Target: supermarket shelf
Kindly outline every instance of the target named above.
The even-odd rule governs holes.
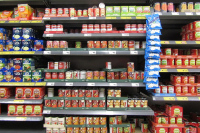
[[[42,55],[43,53],[43,51],[3,51],[5,52],[0,52],[0,55]]]
[[[90,56],[101,55],[144,55],[144,50],[140,50],[128,51],[98,51],[93,50],[89,51],[43,51],[43,54],[46,55],[86,55]]]
[[[42,121],[43,120],[43,116],[33,116],[31,117],[21,116],[17,117],[19,116],[14,116],[0,115],[0,121]]]
[[[3,26],[44,26],[44,21],[40,20],[28,20],[22,21],[16,20],[18,21],[14,20],[16,21],[8,21],[0,20],[0,25]]]
[[[45,86],[46,84],[46,82],[0,82],[0,86]]]
[[[148,110],[133,110],[119,111],[115,111],[99,110],[43,110],[43,114],[61,114],[76,115],[144,115],[142,116],[149,115],[153,115],[154,113],[152,109],[151,111],[150,107]]]
[[[132,38],[130,39],[138,38],[136,39],[143,38],[143,40],[146,36],[146,33],[114,33],[110,34],[112,33],[108,33],[102,34],[104,33],[100,33],[90,34],[92,33],[82,34],[81,33],[75,34],[70,33],[68,34],[43,34],[43,38],[44,37],[52,39],[92,39],[96,38],[100,39],[101,38],[105,39],[106,38],[110,38],[114,39],[114,38],[118,39],[123,38]]]
[[[12,98],[4,99],[0,99],[0,103],[7,104],[41,104],[43,101],[43,99],[15,99],[13,96]]]
[[[43,21],[51,23],[79,23],[119,23],[120,20],[120,23],[133,23],[131,22],[138,23],[145,23],[146,19],[146,17],[140,16],[135,17],[137,16],[133,17],[45,17],[44,16]]]
[[[122,0],[124,1],[118,0],[119,1],[113,0],[108,0],[110,1],[106,0],[97,0],[93,1],[89,0],[83,0],[85,1],[81,0],[48,0],[50,1],[52,5],[59,5],[70,4],[74,4],[78,5],[76,4],[83,5],[81,4],[91,5],[95,5],[93,4],[99,5],[99,3],[102,3],[100,2],[107,4],[114,4],[112,3],[119,4],[130,4],[128,5],[133,4],[137,4],[135,3],[142,4],[146,4],[146,0],[142,0],[138,1],[134,0]]]
[[[161,73],[166,72],[200,72],[199,69],[167,69],[163,68],[163,70],[162,68],[160,72],[163,72]]]
[[[167,40],[162,40],[161,42],[162,46],[191,46],[189,47],[194,46],[199,46],[200,45],[200,41],[181,41]]]
[[[145,84],[141,83],[143,82],[133,83],[116,83],[100,82],[48,82],[47,81],[46,86],[106,86],[104,87],[108,86],[112,87],[111,86],[115,87],[113,86],[120,87],[145,87]]]

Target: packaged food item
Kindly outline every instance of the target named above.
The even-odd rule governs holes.
[[[25,116],[31,116],[33,113],[33,106],[31,105],[24,105],[24,110]],[[50,119],[48,123],[47,121],[47,125],[49,123],[50,125],[51,120],[50,122]],[[45,118],[45,122],[46,124],[46,119]]]
[[[11,70],[8,70],[4,71],[4,78],[5,82],[12,82],[13,80],[13,71]]]
[[[44,41],[42,40],[35,40],[34,43],[34,50],[37,51],[42,51],[42,50],[44,47]]]
[[[8,51],[12,49],[13,49],[13,41],[11,40],[7,40],[6,43],[5,49]]]
[[[41,116],[43,111],[42,108],[43,110],[43,105],[42,104],[40,105],[32,105],[34,106],[33,109],[33,114],[37,116]]]
[[[22,39],[22,28],[20,27],[16,27],[18,28],[13,28],[13,34],[12,39],[15,40]]]
[[[32,73],[31,70],[23,70],[23,82],[31,82],[32,77]]]
[[[16,70],[13,72],[13,76],[14,82],[22,82],[23,77],[22,70]]]
[[[16,115],[16,106],[14,105],[8,105],[8,116],[12,116]]]
[[[20,116],[24,115],[24,105],[15,105],[16,110],[15,114],[18,116]]]
[[[27,4],[18,4],[18,10],[20,19],[21,18],[27,18],[27,20],[31,20],[30,19],[32,12],[31,7]]]
[[[22,44],[21,40],[13,40],[13,47],[14,51],[21,51]]]

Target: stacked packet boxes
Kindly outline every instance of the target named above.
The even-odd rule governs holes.
[[[161,48],[160,50],[161,45],[160,40],[160,36],[161,34],[160,29],[162,29],[159,17],[159,15],[155,14],[153,15],[147,15],[147,24],[146,31],[147,29],[146,41],[145,58],[145,71],[144,75],[145,79],[144,78],[144,83],[146,83],[146,89],[154,89],[159,88],[159,84],[158,77],[160,76],[159,74],[160,68],[159,63]]]

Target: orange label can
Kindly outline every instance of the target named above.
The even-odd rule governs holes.
[[[99,79],[99,75],[100,77],[99,73],[100,75],[99,71],[94,71],[93,74],[93,79]]]
[[[101,41],[101,45],[100,43],[101,48],[107,48],[107,41]]]
[[[72,116],[66,116],[66,120],[65,118],[66,122],[66,125],[72,125],[73,121],[73,120]]]
[[[99,79],[106,79],[105,74],[106,76],[105,71],[100,71],[99,74]]]
[[[79,117],[79,124],[81,125],[85,125],[86,123],[86,117]]]
[[[94,41],[94,48],[100,48],[101,46],[100,45],[100,41]]]
[[[79,117],[73,117],[73,125],[79,125]]]

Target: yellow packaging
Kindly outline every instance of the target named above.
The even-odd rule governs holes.
[[[28,18],[29,19],[30,18],[32,14],[32,10],[30,6],[27,4],[18,4],[18,8],[19,18]]]
[[[7,10],[3,11],[1,15],[1,19],[3,19],[11,17],[13,13],[13,11],[5,11]]]
[[[193,2],[189,2],[188,5],[188,9],[193,10],[191,9],[195,9],[194,8]]]

